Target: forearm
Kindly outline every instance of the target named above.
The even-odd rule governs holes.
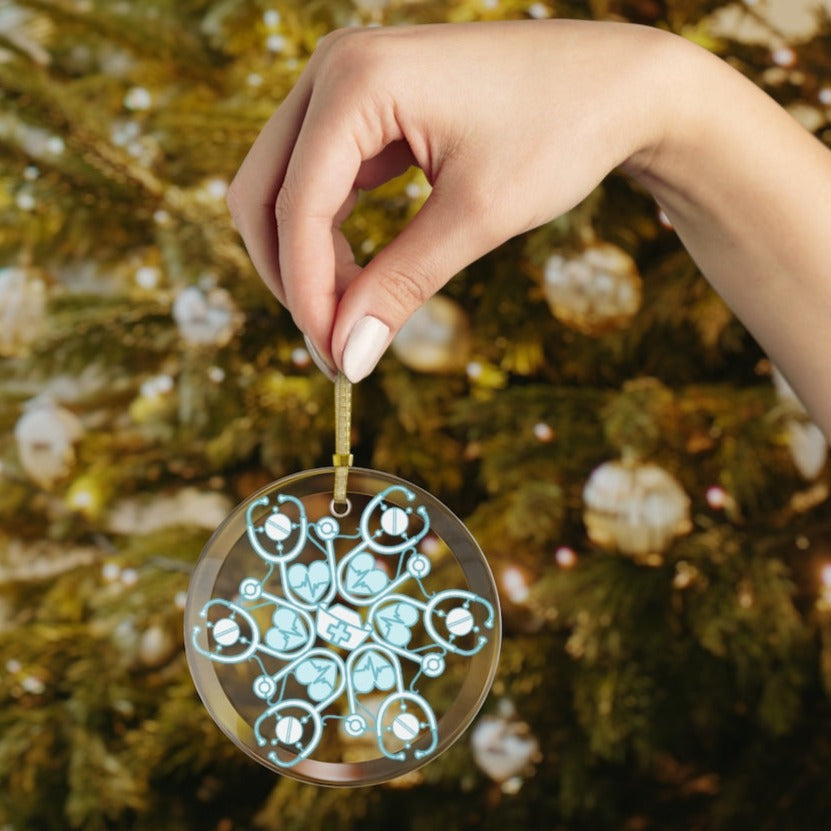
[[[791,382],[820,427],[831,437],[831,362],[825,352],[831,330],[831,153],[767,96],[725,64],[695,47],[677,44],[677,59],[666,75],[667,116],[661,139],[644,157],[634,158],[630,171],[652,191],[700,268]]]

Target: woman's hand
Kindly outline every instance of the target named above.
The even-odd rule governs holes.
[[[554,20],[440,25],[336,32],[323,40],[299,81],[256,140],[230,188],[229,204],[258,272],[290,310],[319,361],[357,381],[368,374],[406,318],[460,269],[512,236],[551,220],[576,205],[616,166],[622,166],[652,191],[701,269],[786,376],[820,427],[831,437],[831,363],[824,352],[831,337],[831,153],[773,101],[724,62],[677,36],[630,24]],[[364,268],[357,267],[339,226],[353,206],[358,190],[373,188],[414,164],[423,169],[434,190],[411,224]]]
[[[286,305],[318,357],[356,382],[369,374],[399,328],[416,308],[466,265],[509,238],[551,220],[581,201],[613,167],[648,153],[659,143],[665,119],[674,38],[654,30],[625,24],[562,21],[517,21],[338,31],[323,39],[297,84],[257,138],[231,186],[228,203],[257,270],[279,299]],[[357,266],[339,227],[353,207],[359,189],[372,189],[412,166],[421,167],[433,187],[430,196],[410,225],[363,269]]]

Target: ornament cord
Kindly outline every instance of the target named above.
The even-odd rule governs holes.
[[[334,484],[333,503],[348,512],[349,502],[346,495],[348,471],[353,462],[353,456],[350,450],[352,387],[351,383],[342,372],[338,372],[334,385],[335,407],[335,452],[332,457],[335,470],[334,477]]]

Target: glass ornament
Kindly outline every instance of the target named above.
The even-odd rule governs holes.
[[[690,516],[690,500],[679,482],[668,472],[656,464],[645,462],[609,461],[595,468],[583,489],[584,521],[588,537],[601,547],[615,548],[639,561],[648,564],[658,564],[663,553],[675,537],[689,532],[692,526]]]
[[[207,345],[219,347],[226,345],[243,323],[243,316],[236,306],[229,292],[219,287],[214,287],[204,291],[198,286],[189,286],[180,291],[174,301],[172,312],[182,338],[187,342],[194,345]]]
[[[567,258],[554,253],[545,262],[543,291],[553,315],[563,323],[585,334],[600,335],[628,324],[640,309],[642,296],[642,281],[634,260],[619,247],[605,242],[595,242],[577,256]]]
[[[464,369],[469,359],[471,344],[470,326],[466,312],[458,303],[443,295],[437,294],[428,299],[404,324],[391,342],[391,350],[401,362],[410,369],[420,372],[431,373],[453,372]]]
[[[784,425],[788,446],[795,466],[803,478],[809,481],[816,479],[822,472],[826,465],[829,447],[824,434],[810,418],[803,404],[780,370],[772,365],[772,378],[775,390],[785,416]]]
[[[48,395],[31,400],[25,410],[15,425],[14,432],[20,463],[29,478],[43,488],[49,490],[60,480],[69,475],[76,459],[75,446],[84,433],[81,422],[71,411],[59,406]]]
[[[212,536],[194,570],[185,610],[185,638],[187,657],[198,692],[217,724],[244,752],[270,769],[303,781],[325,785],[367,785],[399,777],[430,761],[454,742],[473,719],[486,698],[497,667],[501,630],[497,592],[488,564],[476,542],[458,518],[429,493],[397,477],[369,469],[350,468],[345,500],[334,500],[336,468],[323,468],[288,476],[261,489],[236,508]]]

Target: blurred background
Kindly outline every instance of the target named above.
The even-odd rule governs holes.
[[[547,17],[612,18],[669,29],[717,53],[773,96],[809,131],[831,146],[831,7],[830,3],[697,0],[32,0],[0,3],[0,830],[127,829],[230,831],[237,829],[625,829],[818,829],[831,827],[831,510],[826,442],[764,354],[700,275],[648,194],[614,174],[573,212],[496,250],[460,274],[407,325],[375,373],[355,390],[352,440],[357,464],[395,473],[430,490],[467,521],[491,563],[502,596],[505,636],[498,678],[482,714],[451,751],[416,773],[379,787],[337,791],[298,783],[259,768],[219,732],[196,696],[182,650],[182,615],[190,572],[209,534],[237,502],[276,477],[329,463],[333,440],[332,386],[313,366],[296,330],[255,276],[224,207],[226,186],[258,130],[296,80],[320,36],[339,26]],[[365,261],[393,237],[428,195],[424,177],[412,172],[362,198],[347,228],[358,257]]]

